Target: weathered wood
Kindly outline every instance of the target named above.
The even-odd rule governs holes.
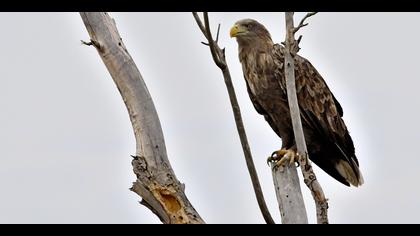
[[[294,68],[294,57],[299,49],[298,43],[295,39],[295,34],[297,30],[304,26],[304,20],[315,14],[313,13],[308,14],[301,22],[297,28],[294,27],[293,12],[286,12],[285,15],[287,34],[286,32],[285,61],[285,72],[288,100],[295,138],[299,157],[299,161],[304,179],[305,183],[310,190],[316,205],[317,223],[322,224],[328,224],[328,218],[327,214],[328,204],[322,189],[314,173],[310,162],[308,158],[308,154],[305,140],[301,121],[300,112],[296,91]]]
[[[272,164],[272,173],[282,221],[283,224],[307,224],[308,222],[307,214],[302,194],[296,167],[288,164],[276,168],[275,164]],[[302,145],[299,135],[303,135],[297,99],[294,72],[294,61],[290,53],[289,33],[286,34],[285,73],[289,105],[294,129],[297,128],[294,133],[298,132],[298,136],[295,136],[298,143]],[[293,30],[293,21],[286,21],[286,31]],[[305,140],[303,139],[304,150],[306,150]],[[298,127],[300,123],[300,128]]]
[[[267,224],[273,224],[275,223],[271,216],[271,215],[265,202],[264,196],[261,188],[256,170],[248,142],[247,137],[242,119],[240,108],[237,100],[235,91],[225,56],[224,50],[220,48],[217,42],[220,25],[219,25],[217,33],[216,41],[214,41],[210,30],[208,15],[207,11],[203,13],[205,24],[203,24],[197,13],[193,11],[193,15],[201,31],[208,41],[205,45],[209,46],[214,62],[222,71],[225,83],[228,93],[237,129],[247,166],[251,179],[258,204],[262,214]]]
[[[151,97],[144,81],[138,69],[126,48],[118,32],[115,22],[107,13],[91,12],[80,12],[81,17],[91,38],[91,44],[95,46],[100,56],[112,77],[126,105],[133,128],[136,140],[136,153],[132,162],[133,169],[137,177],[136,181],[131,189],[143,198],[141,203],[151,209],[160,219],[164,223],[204,223],[200,216],[193,207],[187,198],[184,192],[184,185],[179,182],[172,169],[168,159],[162,130],[158,116]]]
[[[282,224],[308,224],[307,213],[305,207],[300,185],[299,180],[298,174],[295,166],[291,165],[279,166],[272,165],[272,172],[276,195],[278,200],[281,217]]]

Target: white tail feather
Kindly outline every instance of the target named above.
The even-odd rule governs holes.
[[[354,162],[352,163],[355,168],[353,169],[349,163],[343,160],[341,160],[336,164],[336,168],[340,175],[346,179],[350,184],[356,187],[361,186],[364,182],[364,180],[360,171],[356,164],[353,160],[350,160]]]

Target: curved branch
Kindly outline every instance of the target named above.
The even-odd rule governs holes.
[[[237,129],[240,139],[245,159],[259,207],[265,220],[269,224],[275,224],[274,220],[273,220],[265,202],[264,196],[260,185],[259,180],[253,160],[249,145],[247,139],[247,137],[242,119],[239,105],[236,96],[230,73],[225,58],[224,54],[224,50],[221,50],[217,43],[213,41],[210,30],[208,15],[205,11],[204,16],[206,26],[204,26],[196,12],[193,12],[193,15],[201,31],[209,42],[208,47],[209,45],[213,58],[213,60],[222,71],[232,108]],[[219,66],[217,63],[219,59],[222,66]],[[218,31],[219,33],[220,26],[219,24]],[[219,57],[215,57],[216,54]]]
[[[94,45],[97,49],[100,56],[112,77],[126,105],[133,128],[136,140],[136,153],[132,162],[133,168],[137,178],[131,189],[143,198],[142,203],[154,212],[160,219],[164,223],[204,223],[204,222],[188,200],[184,192],[184,187],[175,176],[168,159],[162,130],[158,116],[151,97],[144,81],[138,69],[123,43],[116,27],[115,22],[107,13],[91,12],[80,12],[81,17],[91,38],[91,43],[85,43],[88,45]]]

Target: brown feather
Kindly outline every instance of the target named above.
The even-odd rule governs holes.
[[[310,159],[332,176],[344,184],[361,185],[362,177],[360,173],[353,143],[346,126],[342,118],[343,114],[342,108],[319,73],[308,60],[296,54],[295,59],[295,74],[298,102],[300,107],[302,122]],[[239,58],[241,62],[250,98],[258,113],[262,114],[275,132],[282,140],[282,148],[291,148],[295,145],[294,140],[293,130],[287,98],[286,82],[284,72],[284,47],[273,43],[267,30],[260,23],[247,19],[246,24],[253,24],[250,29],[255,30],[242,38],[238,37],[239,51]]]

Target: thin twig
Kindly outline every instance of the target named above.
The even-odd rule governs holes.
[[[85,40],[80,40],[83,45],[92,46],[93,45],[92,41],[88,42],[84,41]]]
[[[313,16],[319,12],[310,12],[312,13],[307,13],[305,16],[300,22],[298,26],[294,28],[293,33],[295,33],[302,28],[308,25],[308,23],[305,23],[305,20],[308,18]]]
[[[219,35],[221,24],[219,23],[218,25],[216,37],[216,40],[215,41],[217,45],[219,39]]]
[[[252,156],[248,142],[241,114],[240,109],[236,96],[230,73],[225,58],[225,51],[218,46],[217,41],[215,43],[211,35],[208,18],[208,14],[204,12],[204,17],[206,26],[204,26],[201,20],[196,12],[193,12],[193,15],[200,29],[209,42],[209,46],[211,51],[213,59],[216,64],[222,71],[232,108],[237,129],[240,139],[245,159],[252,183],[257,200],[259,206],[266,223],[271,224],[275,223],[271,216],[266,204],[259,181],[255,166],[253,161]],[[219,66],[216,61],[219,60],[225,66]],[[213,55],[217,55],[217,57]]]
[[[83,45],[92,46],[94,46],[97,50],[102,51],[102,47],[101,47],[100,43],[92,39],[91,38],[90,42],[87,42],[83,40],[80,40]]]
[[[223,60],[222,62],[222,55],[220,55],[220,51],[221,51],[217,44],[214,42],[210,29],[209,21],[207,12],[203,12],[205,28],[206,32],[209,43],[210,48],[212,56],[214,60],[214,61],[219,68],[223,70],[226,68],[226,64]]]

